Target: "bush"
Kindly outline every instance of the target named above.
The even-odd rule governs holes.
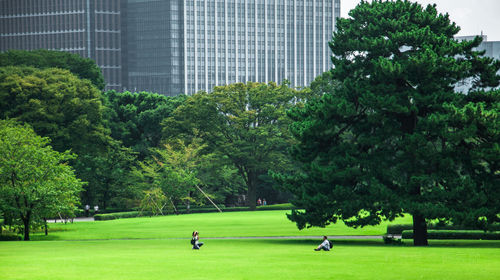
[[[256,209],[257,211],[276,210],[289,210],[293,209],[293,205],[289,203],[284,204],[278,204],[262,206],[258,206]],[[202,213],[217,212],[217,209],[211,205],[206,205],[208,206],[190,208],[189,213]],[[221,206],[217,206],[224,212],[247,211],[249,211],[249,207],[245,206],[229,207]],[[187,210],[184,205],[177,208],[179,214],[186,214]]]
[[[428,230],[428,239],[461,239],[484,240],[500,240],[500,231],[488,232],[477,230]],[[402,239],[413,239],[413,230],[404,230],[402,233]]]
[[[146,216],[150,213],[146,213],[138,211],[132,211],[130,212],[121,212],[105,214],[100,214],[94,215],[94,220],[99,221],[110,220],[126,218],[133,218],[141,216]]]
[[[144,216],[150,216],[153,214],[149,212],[133,211],[127,212],[120,212],[104,214],[98,214],[94,215],[94,220],[99,221],[112,220],[117,219],[128,218],[132,218]],[[257,207],[257,211],[276,210],[288,210],[293,209],[293,205],[289,204],[281,204],[261,206]],[[198,207],[190,208],[189,213],[209,213],[218,211],[215,207],[211,206],[206,206],[202,207]],[[250,209],[247,207],[232,207],[218,206],[224,212],[248,211]],[[188,212],[185,206],[181,206],[177,208],[178,214],[187,214]]]
[[[428,225],[427,226],[428,230],[480,230],[476,228],[457,225],[444,225],[434,224],[430,224]],[[408,230],[412,230],[414,225],[410,224],[395,224],[393,225],[388,225],[387,228],[387,234],[398,235],[402,234],[403,231]],[[493,231],[500,231],[500,224],[493,224],[490,229]]]
[[[403,245],[402,239],[398,238],[393,238],[395,237],[385,235],[383,238],[385,244],[398,245]]]
[[[0,241],[20,241],[22,239],[21,236],[17,235],[0,235]]]
[[[388,225],[387,228],[387,234],[388,234],[395,235],[393,234],[400,235],[403,231],[407,230],[411,230],[413,229],[413,225],[411,224],[396,224],[392,225]]]
[[[283,204],[277,204],[271,205],[259,206],[258,205],[257,210],[291,210],[296,208],[290,203],[285,203]]]

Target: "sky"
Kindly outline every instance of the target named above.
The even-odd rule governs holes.
[[[487,36],[487,41],[500,41],[500,0],[413,0],[425,6],[428,4],[437,4],[437,8],[440,13],[448,13],[451,20],[461,27],[461,30],[458,34],[459,36],[478,35],[482,32]],[[353,9],[360,1],[358,0],[341,0],[341,17],[347,17],[349,10]]]

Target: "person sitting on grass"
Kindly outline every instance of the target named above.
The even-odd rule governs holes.
[[[193,249],[200,249],[200,247],[204,244],[203,242],[199,242],[199,233],[196,231],[194,231],[192,235],[191,243],[193,246],[192,250]]]
[[[330,251],[331,247],[330,241],[327,238],[327,236],[323,236],[323,242],[315,249],[313,250],[318,251],[319,251],[323,249],[323,250],[328,251]]]

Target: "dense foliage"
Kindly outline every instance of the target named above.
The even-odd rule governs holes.
[[[310,101],[305,107],[292,110],[289,115],[294,120],[291,129],[299,144],[293,148],[293,157],[301,162],[302,172],[281,179],[296,196],[294,204],[305,211],[295,210],[290,217],[301,228],[308,226],[323,226],[341,219],[351,226],[375,225],[386,219],[392,220],[403,213],[411,213],[414,223],[415,245],[427,245],[426,219],[440,219],[486,227],[497,221],[500,211],[499,196],[500,124],[499,113],[499,91],[480,91],[498,85],[500,62],[484,57],[472,49],[480,44],[480,37],[472,41],[457,42],[453,37],[460,29],[445,15],[439,14],[433,5],[425,7],[409,1],[363,1],[349,13],[351,18],[339,20],[330,46],[335,67],[331,72],[332,83],[318,82],[321,98]],[[457,91],[457,85],[469,85],[467,95]]]
[[[122,150],[117,142],[111,138],[108,130],[105,126],[103,117],[105,109],[102,104],[101,92],[87,80],[80,79],[67,70],[52,68],[40,69],[29,67],[10,67],[0,67],[0,119],[11,119],[30,124],[37,134],[51,139],[51,147],[60,152],[70,150],[79,156],[70,162],[75,169],[78,177],[88,183],[83,194],[84,203],[98,203],[100,198],[98,192],[111,180],[110,176],[119,176],[109,169],[120,168],[116,163],[116,157],[124,158],[128,155],[115,155]]]
[[[30,51],[20,50],[10,50],[6,52],[0,53],[0,67],[11,66],[28,66],[40,69],[51,68],[56,68],[68,70],[81,79],[87,79],[100,90],[104,89],[105,83],[101,70],[92,59],[84,58],[77,54],[60,51],[46,50],[41,49]]]
[[[24,240],[29,240],[30,227],[33,223],[60,213],[72,213],[78,203],[78,196],[82,188],[82,182],[76,178],[73,169],[66,163],[74,156],[67,152],[62,153],[55,151],[47,144],[51,141],[47,138],[38,136],[29,125],[21,126],[12,121],[0,120],[0,209],[5,217],[18,218],[23,222],[22,226],[24,233]]]
[[[37,134],[48,137],[52,140],[51,144],[57,151],[64,151],[69,149],[78,154],[103,149],[108,140],[107,132],[102,124],[103,110],[100,91],[88,81],[80,79],[67,70],[53,68],[39,69],[28,67],[2,67],[0,71],[0,119],[8,118],[31,124]]]
[[[285,83],[281,85],[250,82],[246,84],[239,83],[225,86],[215,87],[212,93],[201,92],[194,95],[175,111],[173,116],[164,123],[167,135],[182,136],[188,139],[195,137],[201,138],[207,146],[207,150],[213,152],[235,169],[247,188],[247,204],[255,210],[257,190],[270,170],[280,171],[291,167],[287,153],[287,149],[291,142],[291,138],[288,130],[289,120],[286,116],[285,111],[293,106],[293,101],[299,99],[304,92],[293,90]]]
[[[111,131],[111,136],[115,139],[121,141],[123,145],[130,148],[137,153],[140,160],[144,160],[147,156],[151,155],[150,149],[159,147],[162,139],[161,128],[161,123],[165,118],[169,117],[174,110],[185,101],[186,95],[181,95],[173,97],[168,97],[161,95],[147,92],[135,93],[126,92],[120,93],[113,91],[104,92],[104,103],[107,108],[106,117],[108,125]]]

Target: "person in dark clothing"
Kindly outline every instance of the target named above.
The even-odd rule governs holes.
[[[192,235],[191,244],[193,245],[192,249],[200,249],[201,246],[205,244],[203,242],[199,242],[199,233],[196,231],[194,231]]]

